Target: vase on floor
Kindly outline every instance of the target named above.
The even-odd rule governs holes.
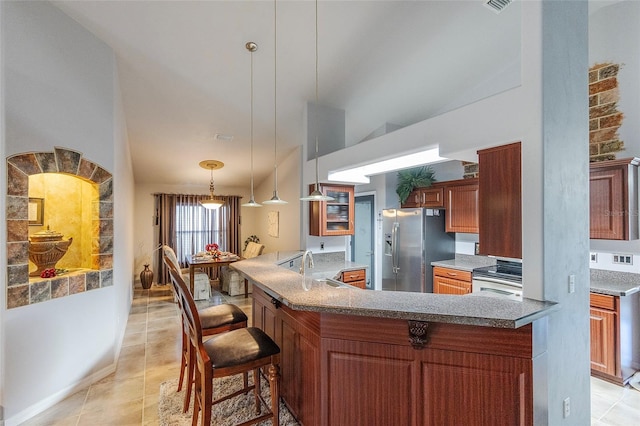
[[[149,269],[149,264],[145,264],[144,266],[144,270],[140,272],[140,279],[143,289],[148,289],[151,287],[153,279],[153,271]]]

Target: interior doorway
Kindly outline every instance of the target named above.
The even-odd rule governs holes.
[[[362,264],[367,265],[366,278],[366,289],[374,289],[375,277],[375,258],[374,254],[375,240],[375,213],[374,195],[363,195],[361,196],[355,196],[355,227],[354,234],[351,245],[351,261]]]

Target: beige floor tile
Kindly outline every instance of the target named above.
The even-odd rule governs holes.
[[[122,345],[123,347],[134,346],[147,343],[146,342],[146,332],[142,332],[138,333],[129,333],[125,334]]]
[[[625,426],[640,425],[640,407],[627,405],[623,402],[619,402],[612,407],[600,420],[602,422],[607,425],[620,426]]]
[[[141,397],[140,399],[123,401],[116,403],[103,405],[99,410],[83,412],[80,416],[78,422],[78,426],[94,426],[98,425],[111,426],[134,426],[142,424],[143,401]]]
[[[83,408],[82,414],[94,411],[107,411],[116,409],[118,406],[130,401],[142,401],[144,389],[144,376],[122,380],[102,381],[97,384],[90,387],[85,404]],[[139,408],[141,414],[141,404]]]

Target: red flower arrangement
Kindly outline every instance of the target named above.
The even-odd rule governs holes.
[[[205,246],[205,250],[211,255],[215,258],[219,257],[220,253],[219,249],[219,245],[215,243],[211,243],[213,244],[208,244]]]

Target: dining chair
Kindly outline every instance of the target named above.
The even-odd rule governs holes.
[[[253,390],[257,417],[243,423],[242,426],[255,424],[271,418],[273,425],[279,425],[279,380],[280,348],[268,335],[258,328],[250,327],[234,330],[214,336],[203,343],[201,320],[193,299],[182,277],[175,269],[171,269],[170,274],[181,298],[182,314],[187,327],[191,345],[195,350],[196,367],[195,371],[194,404],[192,425],[196,426],[201,413],[201,426],[210,426],[213,405]],[[242,389],[214,399],[213,384],[214,379],[248,372],[253,370],[253,385],[245,383]],[[268,380],[271,396],[270,408],[261,394],[261,380],[260,369],[264,370]],[[266,408],[266,414],[260,414],[262,405]]]
[[[222,267],[220,276],[221,290],[228,293],[229,296],[244,294],[244,278],[236,271],[229,267]],[[250,241],[243,252],[242,257],[245,259],[252,258],[261,255],[265,247],[264,245]],[[248,293],[252,293],[252,286],[251,282],[248,282]]]
[[[227,303],[203,308],[198,311],[201,321],[201,331],[203,336],[210,336],[241,328],[246,328],[248,319],[247,315],[236,305]],[[194,381],[194,362],[195,356],[194,352],[190,347],[190,341],[187,333],[187,326],[182,318],[182,340],[180,373],[177,391],[181,391],[184,381],[186,370],[187,384],[183,407],[183,412],[187,412],[190,402],[191,394]],[[172,251],[170,247],[163,245],[163,259],[171,274],[173,272],[183,276],[175,266],[170,256]],[[181,312],[182,312],[182,301],[178,290],[172,278],[171,285],[173,293],[175,299]],[[245,373],[244,378],[245,386],[248,381],[248,377]]]

